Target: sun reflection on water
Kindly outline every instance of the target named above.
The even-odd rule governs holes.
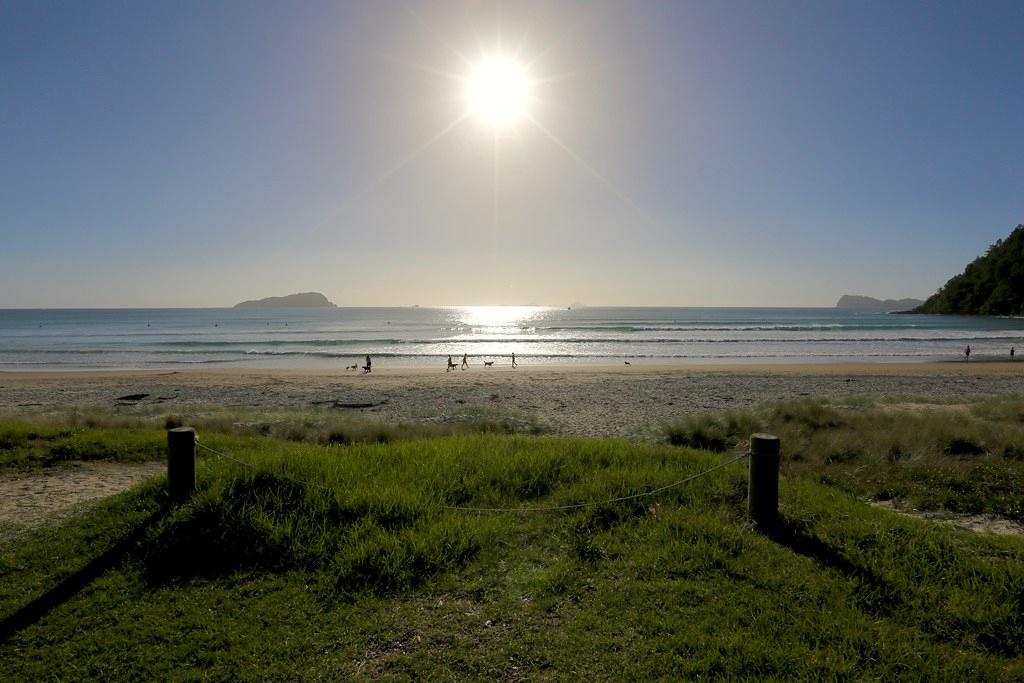
[[[536,306],[466,306],[455,309],[459,323],[473,329],[499,334],[513,334],[520,331],[525,327],[530,327],[529,323],[550,309],[546,307]]]

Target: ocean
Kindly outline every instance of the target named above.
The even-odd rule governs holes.
[[[615,308],[485,307],[288,309],[134,309],[0,310],[0,370],[65,370],[198,367],[338,368],[362,362],[367,353],[374,358],[374,368],[442,366],[450,354],[458,363],[465,352],[476,366],[491,360],[496,366],[508,365],[513,351],[521,365],[558,364],[630,364],[781,362],[911,362],[960,358],[969,343],[973,358],[1008,357],[1011,345],[1024,350],[1024,320],[974,317],[881,314],[821,308]]]

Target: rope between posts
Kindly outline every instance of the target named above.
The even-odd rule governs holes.
[[[253,465],[223,452],[214,449],[204,444],[197,438],[196,441],[196,446],[205,450],[217,456],[228,460],[252,469],[257,469]]]
[[[197,437],[196,444],[197,446],[219,457],[246,467],[255,471],[258,470],[255,466],[238,458],[232,456],[228,454],[214,449],[201,443]],[[314,482],[298,478],[293,479],[304,485],[309,486],[327,491],[334,492],[333,488]]]
[[[729,460],[677,481],[649,491],[598,501],[556,506],[524,507],[512,508],[456,506],[444,505],[440,508],[447,510],[484,513],[512,513],[566,511],[611,504],[653,496],[668,490],[678,487],[735,463],[749,456],[750,452],[745,452]],[[236,463],[251,469],[256,470],[255,466],[242,460],[202,444],[197,438],[196,442],[197,446],[217,456]],[[335,490],[330,487],[303,479],[295,479],[300,483],[333,492]]]
[[[737,457],[675,482],[646,492],[599,501],[558,506],[534,507],[506,508],[467,507],[459,506],[442,506],[442,509],[476,512],[533,512],[562,511],[578,509],[627,501],[655,495],[690,482],[717,470],[721,469],[742,459],[748,457],[749,453],[743,453]]]

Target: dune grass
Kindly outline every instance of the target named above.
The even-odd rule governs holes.
[[[653,490],[725,461],[729,456],[667,446],[565,438],[469,435],[381,444],[325,445],[212,433],[203,442],[246,463],[203,456],[196,497],[150,522],[116,565],[79,593],[0,645],[0,678],[7,680],[337,680],[355,677],[442,680],[625,680],[719,678],[1014,680],[1024,675],[1024,547],[1020,540],[982,537],[870,508],[848,492],[788,469],[780,490],[785,523],[769,538],[744,520],[745,470],[740,462],[656,496],[562,512],[485,514],[449,509],[453,506],[520,508],[596,501]],[[59,527],[37,530],[0,550],[0,614],[11,614],[165,507],[159,479],[109,500],[98,508]]]
[[[714,413],[684,418],[664,428],[669,443],[721,451],[740,447],[752,432],[767,431],[781,437],[784,472],[810,478],[874,500],[893,500],[921,510],[947,510],[960,513],[989,513],[1024,522],[1024,398],[1001,398],[970,405],[907,407],[866,403],[836,404],[808,401],[775,404],[755,410]]]
[[[166,454],[166,429],[186,425],[195,427],[201,435],[259,436],[295,442],[329,445],[345,445],[363,443],[384,443],[467,434],[541,434],[545,428],[530,418],[512,413],[471,410],[452,416],[448,422],[414,421],[388,421],[360,415],[345,415],[329,408],[291,409],[259,413],[249,410],[204,408],[189,412],[168,413],[147,408],[140,410],[129,408],[118,410],[72,410],[0,414],[0,466],[46,466],[74,460],[106,460],[122,462],[137,462],[164,458]]]
[[[157,429],[103,429],[70,426],[66,423],[1,421],[0,426],[0,466],[52,465],[63,461],[82,460],[110,460],[124,462],[137,462],[166,457],[166,433]]]

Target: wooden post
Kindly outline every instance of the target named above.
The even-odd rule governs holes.
[[[759,527],[770,528],[775,525],[778,517],[778,490],[780,455],[780,442],[777,436],[759,433],[751,435],[748,492],[748,511],[751,518]]]
[[[195,479],[196,463],[196,437],[195,430],[189,426],[168,430],[168,460],[167,464],[168,486],[170,497],[173,502],[183,502],[189,499],[196,489]]]

